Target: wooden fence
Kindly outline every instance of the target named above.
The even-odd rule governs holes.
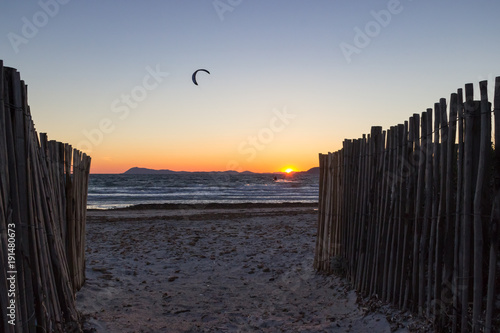
[[[487,81],[479,82],[481,101],[474,101],[472,84],[465,85],[465,102],[462,89],[450,95],[449,108],[444,98],[421,114],[415,114],[408,120],[383,132],[381,127],[372,127],[371,133],[355,140],[344,140],[342,149],[334,153],[320,154],[320,192],[318,230],[314,265],[318,271],[343,273],[362,294],[391,302],[400,308],[413,311],[432,320],[437,330],[448,330],[455,332],[500,332],[499,324],[498,291],[500,286],[498,248],[500,212],[500,151],[492,146],[492,135],[497,148],[500,140],[500,77],[496,77],[494,98],[494,134],[492,134],[492,112],[487,93]]]
[[[48,140],[45,134],[37,136],[27,102],[27,88],[16,69],[5,67],[0,59],[0,269],[0,332],[76,332],[81,331],[78,313],[75,306],[75,293],[85,282],[85,265],[84,258],[87,188],[90,163],[90,158],[67,144]]]

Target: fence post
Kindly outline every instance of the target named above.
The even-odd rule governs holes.
[[[420,254],[419,251],[419,246],[421,238],[422,226],[422,208],[425,174],[425,159],[426,157],[424,143],[427,135],[426,128],[426,114],[424,111],[420,122],[420,114],[415,114],[415,155],[418,156],[418,166],[416,184],[416,196],[414,200],[415,204],[414,225],[413,250],[412,285],[412,289],[411,298],[413,302],[412,311],[418,311],[419,282],[418,278]]]
[[[319,189],[318,212],[318,218],[317,229],[316,242],[314,263],[314,267],[316,270],[320,270],[320,266],[322,249],[323,225],[324,220],[323,216],[324,208],[324,155],[319,153],[319,166],[320,170],[319,181]]]
[[[480,316],[482,311],[483,269],[483,226],[482,207],[486,174],[488,172],[490,151],[491,147],[491,109],[489,105],[487,93],[487,81],[480,81],[480,92],[481,96],[480,107],[481,118],[480,123],[480,139],[479,158],[477,170],[477,174],[473,206],[474,216],[473,220],[474,240],[474,276],[473,299],[473,332],[479,332],[480,328]]]
[[[488,278],[487,301],[485,327],[485,332],[492,332],[492,318],[495,307],[494,301],[495,293],[495,287],[496,265],[498,258],[498,224],[500,220],[500,152],[499,148],[500,140],[500,77],[496,77],[494,98],[495,134],[494,165],[493,165],[495,172],[493,182],[493,194],[494,194],[492,206],[489,230],[490,238],[490,246],[489,267]]]
[[[474,136],[476,131],[476,127],[475,120],[478,106],[473,99],[473,88],[472,84],[466,84],[465,89],[466,98],[464,108],[465,133],[464,142],[464,160],[463,203],[463,225],[462,229],[463,241],[463,270],[462,275],[463,283],[462,306],[462,332],[470,331],[467,324],[469,293],[471,257],[472,246],[471,245],[471,236],[473,232],[473,204],[473,189],[475,188],[474,167],[474,157],[475,140]]]

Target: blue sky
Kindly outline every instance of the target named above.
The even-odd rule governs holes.
[[[37,130],[49,133],[49,138],[71,143],[93,156],[93,172],[122,172],[134,166],[188,170],[226,170],[230,168],[257,171],[274,171],[289,166],[304,170],[317,165],[317,154],[339,149],[344,138],[359,138],[374,125],[388,127],[405,121],[414,113],[419,113],[470,81],[474,83],[500,75],[500,19],[500,1],[273,1],[257,0],[149,1],[43,0],[39,1],[4,1],[0,3],[0,57],[6,66],[17,68],[29,87],[29,101]],[[200,73],[199,86],[192,85],[191,75],[197,68],[207,68],[212,74]],[[122,102],[123,95],[133,95],[133,105]],[[291,116],[280,123],[277,113]]]

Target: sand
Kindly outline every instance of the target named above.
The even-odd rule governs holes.
[[[172,209],[144,207],[140,209],[98,211],[88,211],[86,266],[86,284],[77,294],[77,306],[86,319],[85,327],[86,331],[109,332],[374,332],[408,331],[403,320],[395,320],[395,311],[371,312],[357,303],[358,295],[339,277],[318,274],[313,269],[313,262],[317,217],[317,212],[312,205],[294,206],[251,206],[191,207]]]

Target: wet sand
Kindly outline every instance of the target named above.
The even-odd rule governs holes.
[[[88,212],[86,266],[86,285],[77,293],[77,306],[86,319],[85,329],[100,332],[374,332],[408,331],[403,323],[393,320],[394,313],[371,312],[357,303],[358,295],[341,278],[319,274],[312,270],[316,232],[317,212],[314,205],[228,205],[215,207],[197,206],[169,207],[152,206],[127,209]]]

